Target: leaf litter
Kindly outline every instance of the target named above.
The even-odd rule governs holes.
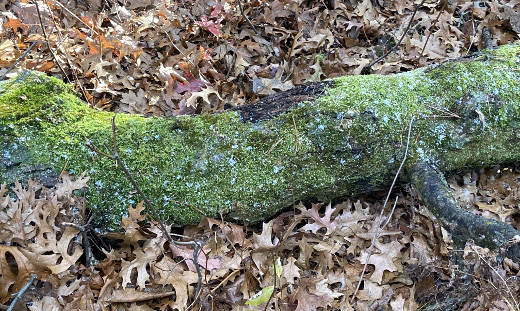
[[[252,0],[241,4],[254,29],[247,23],[236,1],[191,0],[180,2],[128,1],[124,2],[81,1],[64,4],[54,1],[1,1],[0,76],[34,43],[38,44],[8,73],[8,77],[28,68],[66,77],[93,108],[153,116],[167,116],[219,111],[227,104],[238,106],[282,90],[343,75],[359,74],[364,66],[394,46],[406,28],[415,7],[412,1],[353,0],[347,1]],[[370,257],[367,252],[377,225],[381,200],[369,197],[330,203],[301,203],[260,227],[243,226],[215,219],[204,218],[199,225],[175,230],[205,243],[198,261],[204,269],[203,287],[197,307],[202,310],[375,310],[383,307],[389,310],[421,310],[473,309],[518,310],[520,267],[468,242],[461,256],[468,264],[450,261],[454,248],[449,236],[410,191],[405,195],[398,192],[395,212],[384,211],[383,220],[391,218],[385,230],[380,230]],[[7,304],[33,273],[39,280],[24,297],[29,310],[113,310],[185,310],[195,295],[196,277],[190,249],[169,245],[156,223],[148,221],[142,203],[128,209],[128,216],[122,218],[123,232],[103,235],[111,246],[97,253],[90,267],[85,267],[83,236],[78,228],[66,224],[85,223],[84,201],[79,194],[89,177],[64,175],[55,189],[48,189],[35,182],[14,185],[10,192],[4,184],[0,191],[0,303]],[[388,74],[406,71],[466,55],[489,45],[495,46],[517,41],[520,25],[518,17],[519,1],[429,1],[424,1],[400,47],[372,69],[374,73]],[[493,167],[450,177],[449,182],[461,207],[478,214],[510,223],[520,230],[518,195],[520,177],[517,167]],[[37,4],[56,59],[52,58],[37,19]],[[358,294],[352,297],[365,262],[368,266]]]
[[[0,77],[37,40],[36,46],[9,72],[8,77],[27,69],[43,71],[74,83],[78,91],[91,106],[96,108],[152,116],[167,116],[224,110],[225,104],[239,106],[276,92],[311,82],[316,82],[344,75],[359,74],[364,66],[393,47],[406,29],[416,4],[411,0],[389,1],[352,0],[348,1],[255,0],[243,3],[242,15],[238,1],[225,0],[142,1],[109,2],[95,1],[80,1],[63,4],[56,1],[22,1],[1,1],[3,26],[0,30]],[[372,66],[373,73],[387,74],[401,72],[470,54],[490,44],[494,46],[515,42],[520,30],[519,1],[423,1],[401,45],[383,61]],[[49,43],[45,41],[35,5],[39,8]]]

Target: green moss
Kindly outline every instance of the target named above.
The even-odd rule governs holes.
[[[403,74],[384,76],[373,75],[369,76],[345,77],[337,79],[337,86],[320,100],[320,108],[329,112],[346,111],[357,117],[364,114],[369,115],[378,121],[366,126],[355,118],[350,123],[356,127],[348,126],[350,139],[371,143],[392,139],[402,145],[405,127],[415,115],[414,132],[417,136],[412,147],[412,156],[429,158],[445,170],[452,170],[466,166],[483,165],[511,160],[518,157],[518,148],[511,140],[510,135],[498,135],[518,125],[518,101],[520,90],[518,67],[519,45],[513,45],[486,52],[471,62],[449,62],[432,69],[422,69]],[[487,144],[492,144],[497,152],[486,149]]]
[[[236,112],[230,112],[192,117],[186,116],[169,119],[147,118],[119,114],[116,119],[119,154],[145,192],[166,218],[173,222],[184,224],[197,222],[202,216],[198,210],[209,216],[260,221],[291,205],[296,200],[311,198],[329,200],[387,186],[395,173],[404,151],[408,122],[415,116],[410,157],[431,159],[443,170],[459,169],[467,165],[486,165],[520,158],[518,137],[508,129],[519,125],[518,106],[518,46],[509,46],[493,52],[481,60],[467,63],[448,63],[433,69],[422,69],[398,75],[341,77],[317,103],[302,103],[287,113],[270,120],[254,123],[243,123]],[[13,152],[0,156],[2,179],[12,182],[13,176],[26,176],[20,171],[37,162],[59,173],[64,166],[75,175],[85,171],[90,177],[89,203],[95,212],[96,224],[112,229],[129,205],[141,200],[134,192],[129,182],[115,163],[88,150],[84,143],[88,138],[102,151],[104,143],[111,143],[111,113],[93,111],[76,99],[70,88],[58,80],[35,74],[24,82],[0,89],[0,127],[0,146],[7,145],[7,150],[24,150],[15,162]],[[24,165],[13,165],[17,161]]]

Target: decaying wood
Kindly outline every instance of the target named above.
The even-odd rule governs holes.
[[[263,120],[271,119],[286,112],[295,105],[301,102],[311,101],[325,93],[325,88],[333,86],[333,81],[325,81],[323,82],[312,82],[302,86],[296,87],[292,89],[274,94],[260,100],[254,103],[243,106],[235,107],[230,110],[240,111],[240,116],[244,121],[251,122],[257,122]]]
[[[325,201],[384,188],[390,184],[404,151],[403,133],[411,118],[415,119],[405,182],[412,180],[426,203],[451,232],[462,239],[472,238],[483,246],[494,248],[508,244],[518,232],[506,224],[473,218],[455,208],[442,175],[415,163],[433,163],[439,172],[444,172],[520,160],[520,70],[519,47],[514,45],[483,53],[461,61],[448,62],[439,66],[396,75],[343,77],[330,82],[310,85],[279,94],[263,102],[213,115],[185,116],[169,119],[122,115],[116,119],[119,154],[144,191],[170,221],[180,224],[196,223],[204,216],[223,217],[236,221],[261,222],[300,200],[313,199]],[[75,174],[86,172],[90,177],[88,198],[100,226],[113,227],[129,205],[140,200],[112,161],[101,159],[84,147],[87,139],[99,147],[111,141],[111,113],[93,111],[80,102],[62,82],[36,73],[28,73],[24,76],[0,84],[0,167],[2,180],[11,183],[17,178],[24,180],[35,177],[51,181],[65,168]],[[463,220],[466,231],[454,226]],[[449,202],[440,199],[446,195]]]

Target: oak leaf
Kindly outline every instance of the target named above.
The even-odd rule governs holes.
[[[4,303],[11,298],[11,294],[18,292],[25,284],[30,277],[31,272],[36,271],[30,260],[15,246],[10,246],[0,245],[0,303]]]
[[[300,269],[296,264],[296,259],[293,257],[289,257],[287,260],[287,264],[283,265],[282,268],[283,269],[282,276],[286,280],[288,284],[294,284],[296,278],[300,277]]]
[[[315,222],[310,224],[305,225],[302,229],[306,231],[310,231],[315,233],[321,228],[325,227],[327,231],[326,230],[325,236],[330,235],[335,229],[337,225],[337,219],[331,220],[332,215],[336,209],[332,207],[330,202],[326,208],[324,216],[320,217],[319,213],[320,207],[321,209],[322,204],[312,204],[312,209],[308,210],[304,207],[298,207],[302,211],[302,215],[312,218]]]
[[[319,282],[323,280],[323,275],[319,275],[308,278],[303,278],[299,279],[298,286],[297,290],[289,296],[289,301],[293,303],[297,301],[296,311],[314,311],[321,307],[326,309],[332,302],[333,298],[326,293],[321,294],[321,295],[316,292],[316,287]]]
[[[211,86],[207,86],[207,87],[198,92],[196,92],[192,93],[190,97],[187,99],[186,104],[188,107],[192,107],[196,108],[198,104],[197,99],[202,98],[204,102],[211,106],[213,101],[214,102],[215,102],[217,97],[218,99],[222,100],[222,99],[217,90],[216,90]],[[209,99],[212,94],[213,98]]]
[[[396,266],[396,262],[400,259],[401,255],[400,250],[403,246],[402,244],[396,241],[392,241],[391,243],[383,244],[376,240],[374,245],[381,251],[378,253],[369,255],[369,253],[365,250],[362,251],[359,260],[362,264],[369,264],[374,265],[375,270],[370,277],[370,280],[379,284],[383,283],[382,282],[383,276],[384,271],[388,271],[393,272],[398,271],[398,267]]]

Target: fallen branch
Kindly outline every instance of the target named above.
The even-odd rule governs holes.
[[[503,247],[513,256],[518,243],[511,242],[518,232],[502,223],[492,223],[487,220],[471,221],[452,203],[449,212],[434,195],[448,196],[449,192],[442,185],[444,172],[487,166],[520,160],[520,87],[520,45],[510,45],[437,66],[396,75],[383,76],[379,75],[344,77],[325,83],[311,84],[282,93],[259,103],[212,115],[188,116],[166,119],[124,115],[118,117],[118,155],[130,160],[132,174],[142,193],[155,201],[159,214],[178,224],[195,224],[205,215],[234,221],[261,222],[301,200],[330,200],[388,188],[396,174],[405,148],[406,126],[412,116],[416,116],[412,129],[409,156],[405,164],[407,174],[400,181],[414,183],[426,203],[434,213],[450,213],[443,224],[461,239],[473,238],[478,245],[492,248]],[[0,177],[9,183],[36,177],[45,182],[55,182],[58,169],[69,160],[68,168],[74,175],[86,171],[90,175],[88,199],[98,226],[115,228],[127,206],[137,199],[126,178],[113,173],[113,152],[105,153],[110,159],[99,159],[100,153],[85,151],[84,141],[88,136],[94,146],[112,140],[111,113],[94,111],[78,100],[62,82],[37,73],[23,73],[17,78],[0,83]],[[434,179],[424,185],[421,174],[430,174]],[[465,222],[456,226],[458,218]]]

